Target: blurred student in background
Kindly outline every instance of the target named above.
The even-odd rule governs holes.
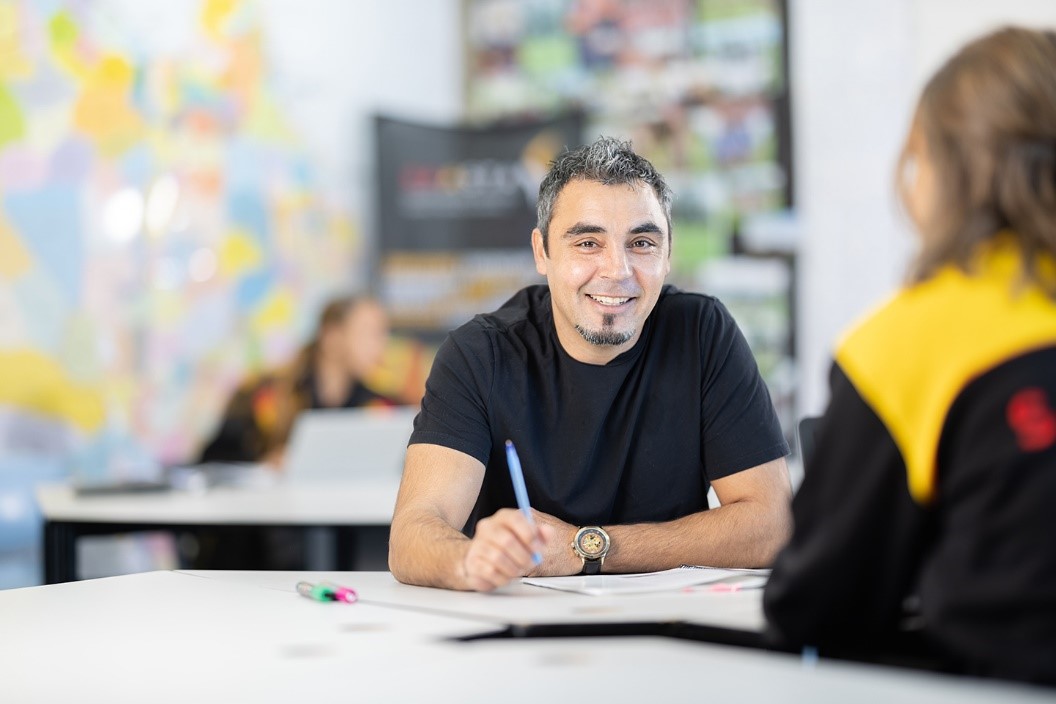
[[[251,377],[235,391],[226,408],[219,429],[201,452],[200,462],[262,461],[279,466],[295,417],[305,409],[393,406],[395,402],[373,391],[363,380],[380,365],[389,339],[388,315],[378,302],[368,297],[350,296],[332,300],[323,309],[313,336],[286,367]]]
[[[831,377],[831,401],[818,430],[816,450],[794,502],[794,535],[777,559],[765,596],[765,610],[775,635],[788,647],[817,646],[822,654],[865,654],[917,645],[943,669],[1056,684],[1056,533],[1052,517],[1056,501],[1056,33],[1007,28],[968,44],[931,78],[921,96],[901,160],[902,199],[922,239],[909,284],[839,342]],[[906,636],[905,603],[915,604],[915,638]]]
[[[380,365],[389,339],[388,316],[379,303],[369,297],[349,296],[332,300],[323,308],[314,334],[287,366],[252,377],[237,389],[228,404],[218,430],[201,453],[200,462],[264,462],[278,469],[282,467],[283,455],[296,416],[305,409],[393,406],[395,402],[370,389],[363,380]],[[306,544],[302,533],[294,528],[249,529],[237,526],[198,531],[191,554],[183,556],[189,566],[200,569],[305,569]]]

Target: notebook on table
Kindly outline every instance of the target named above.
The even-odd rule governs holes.
[[[770,574],[770,569],[735,569],[685,565],[681,567],[662,571],[647,573],[559,576],[561,577],[521,578],[523,584],[595,596],[630,595],[679,590],[706,585],[709,591],[731,592],[764,587]]]

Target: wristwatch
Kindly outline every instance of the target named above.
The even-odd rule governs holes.
[[[582,575],[595,575],[600,573],[605,558],[609,552],[611,543],[609,535],[603,528],[596,526],[585,526],[578,530],[571,544],[572,549],[583,561]]]

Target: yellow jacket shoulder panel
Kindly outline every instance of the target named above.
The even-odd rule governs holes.
[[[989,247],[979,258],[971,274],[951,266],[922,283],[903,289],[881,308],[850,331],[839,344],[835,358],[856,388],[885,424],[902,453],[907,468],[910,490],[917,503],[927,504],[934,498],[936,457],[941,433],[950,407],[968,383],[1007,360],[1056,343],[1056,303],[1037,287],[1019,283],[1021,268],[1018,250],[1007,245]]]

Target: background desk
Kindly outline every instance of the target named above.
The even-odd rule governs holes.
[[[50,584],[76,579],[76,541],[81,536],[153,530],[170,530],[232,526],[287,526],[325,529],[335,534],[331,551],[337,561],[332,563],[335,568],[383,567],[389,527],[398,489],[398,478],[391,481],[316,485],[279,484],[269,487],[240,488],[224,487],[198,492],[174,491],[124,495],[78,497],[69,485],[44,485],[37,490],[37,499],[45,522],[44,543],[45,582]]]
[[[480,631],[481,620],[437,613],[447,607],[400,608],[372,603],[316,603],[295,594],[293,582],[272,583],[277,574],[218,575],[158,572],[0,592],[0,657],[5,673],[0,689],[5,700],[21,702],[134,702],[239,701],[272,702],[326,701],[531,702],[583,701],[630,702],[709,699],[727,702],[920,702],[951,704],[1052,702],[1054,691],[821,660],[814,668],[789,655],[654,638],[520,639],[461,642],[451,639]],[[400,595],[400,600],[420,605],[441,604],[443,591],[394,586],[380,577],[348,573],[331,575],[373,597]],[[460,609],[496,614],[492,601],[525,605],[534,600],[563,605],[571,596],[589,605],[595,598],[516,587],[507,595],[464,595]]]

